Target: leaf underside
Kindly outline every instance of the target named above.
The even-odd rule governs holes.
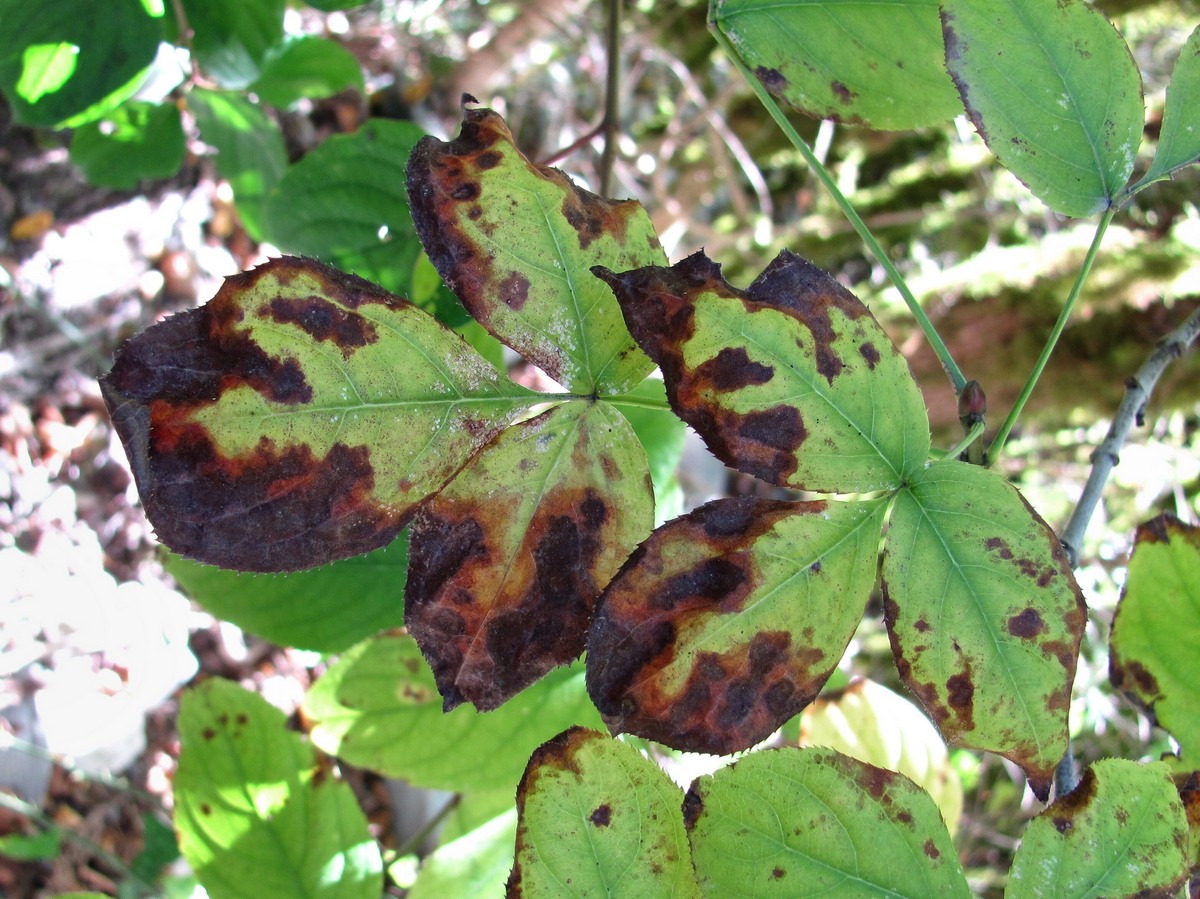
[[[1200,108],[1194,101],[1200,86],[1200,25],[1190,35],[1177,60],[1167,92],[1158,144],[1152,165],[1142,180],[1148,182],[1168,175],[1181,167],[1200,160]]]
[[[438,489],[535,396],[507,379],[423,311],[367,282],[311,260],[286,257],[232,277],[206,306],[180,314],[144,331],[124,346],[111,372],[102,379],[102,392],[127,452],[147,513],[162,541],[177,552],[203,562],[248,571],[299,570],[375,549],[393,539],[423,500]]]
[[[534,165],[518,151],[502,118],[490,109],[465,109],[460,136],[448,143],[429,136],[417,144],[407,166],[410,203],[417,234],[440,274],[470,312],[491,333],[570,390],[586,395],[623,393],[635,387],[654,367],[628,335],[611,293],[589,273],[594,264],[624,269],[666,262],[649,217],[638,202],[607,200],[580,188],[558,169]]]
[[[931,466],[895,499],[881,572],[885,600],[885,619],[902,681],[920,700],[949,743],[997,752],[1022,766],[1038,796],[1047,796],[1054,769],[1067,746],[1067,709],[1087,613],[1083,598],[1058,539],[1006,479],[989,470],[950,459]]]
[[[588,638],[588,690],[613,732],[631,732],[684,750],[724,754],[748,748],[766,737],[813,699],[837,664],[863,612],[873,580],[885,503],[796,503],[748,498],[716,500],[660,528],[633,554],[602,596]]]
[[[568,663],[583,650],[590,617],[600,592],[635,546],[648,535],[653,523],[653,500],[646,457],[625,417],[606,404],[576,399],[508,429],[476,456],[459,477],[421,509],[414,525],[410,549],[412,561],[406,592],[406,623],[433,668],[447,710],[466,700],[483,710],[493,709],[554,667]]]

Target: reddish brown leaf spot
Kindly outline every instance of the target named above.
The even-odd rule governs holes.
[[[707,360],[696,368],[695,377],[698,381],[707,381],[716,391],[731,391],[769,382],[775,373],[773,367],[752,361],[744,348],[735,348],[725,347],[719,351],[717,355]]]
[[[932,839],[927,839],[923,845],[924,852],[929,858],[935,860],[940,858],[940,852],[937,848]]]
[[[786,91],[789,85],[789,81],[782,73],[775,69],[762,66],[758,66],[755,70],[755,75],[771,93],[779,95]]]
[[[830,84],[831,91],[840,102],[847,105],[853,102],[858,96],[857,92],[852,91],[843,83],[837,80],[832,80]]]
[[[1074,820],[1089,807],[1096,794],[1097,784],[1093,769],[1086,768],[1075,790],[1056,800],[1043,814],[1049,815],[1056,829],[1061,833],[1066,833],[1074,829]]]
[[[703,800],[694,786],[686,793],[683,803],[682,810],[686,829],[690,831],[693,829],[696,822],[704,810],[704,805]]]
[[[216,731],[211,728],[205,727],[202,732],[202,738],[207,741],[214,739],[216,735]]]
[[[872,342],[865,342],[860,344],[858,349],[860,354],[867,364],[869,369],[874,370],[875,366],[881,361],[881,356]]]
[[[946,682],[947,701],[951,709],[958,719],[959,725],[962,731],[968,731],[974,728],[973,715],[973,702],[975,690],[970,664],[964,660],[965,670],[948,678]]]
[[[210,804],[203,802],[200,805],[200,810],[203,815],[208,816],[213,815],[213,810]]]
[[[1046,625],[1039,612],[1031,607],[1027,607],[1021,612],[1008,618],[1007,629],[1011,635],[1024,639],[1034,639],[1046,630]]]
[[[589,818],[592,824],[598,827],[606,827],[610,825],[612,818],[612,809],[606,802],[593,810]]]
[[[331,342],[339,348],[345,358],[349,358],[355,350],[378,340],[374,324],[356,312],[348,312],[322,297],[312,296],[307,298],[285,297],[275,297],[264,314],[279,323],[296,325],[316,340]]]
[[[528,299],[530,284],[529,279],[519,272],[513,271],[508,274],[500,283],[499,291],[501,300],[512,309],[517,310],[523,308]]]
[[[1130,696],[1141,705],[1151,705],[1161,699],[1163,695],[1155,677],[1145,666],[1136,660],[1124,661],[1119,654],[1114,652],[1110,659],[1110,680],[1114,688]]]
[[[998,537],[992,537],[985,540],[984,544],[986,549],[997,554],[1000,559],[1005,560],[1010,560],[1014,558],[1013,553],[1006,541]]]
[[[914,625],[915,630],[922,633],[930,631],[932,626],[923,618],[918,618]]]
[[[772,869],[771,876],[772,879],[777,880],[782,878],[786,875],[786,871],[780,867],[777,866]]]
[[[894,781],[898,775],[892,771],[864,763],[861,770],[860,785],[864,787],[876,801],[882,801],[887,790]]]
[[[580,249],[586,250],[594,240],[605,234],[612,236],[619,243],[624,243],[629,202],[611,202],[583,189],[574,187],[566,176],[554,169],[543,169],[543,174],[569,187],[564,198],[562,212],[568,223],[577,232]]]

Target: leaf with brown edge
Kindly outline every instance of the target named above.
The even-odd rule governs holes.
[[[406,590],[406,624],[431,666],[447,711],[466,701],[483,710],[492,710],[554,668],[572,661],[583,650],[589,621],[598,596],[627,556],[653,527],[653,496],[645,453],[625,417],[606,403],[574,400],[505,430],[464,469],[461,475],[423,508],[415,520],[410,546],[411,565]]]
[[[609,201],[580,188],[558,169],[535,165],[519,152],[503,119],[490,109],[465,109],[460,135],[448,143],[429,136],[416,144],[406,174],[415,229],[435,266],[472,315],[490,332],[574,392],[588,395],[624,393],[632,388],[654,368],[628,334],[612,293],[589,273],[593,265],[624,269],[667,262],[648,216],[637,201]]]
[[[415,306],[365,281],[309,259],[285,257],[229,278],[208,305],[168,318],[127,342],[100,386],[124,445],[146,510],[161,540],[177,553],[208,563],[248,571],[300,570],[373,550],[393,539],[423,500],[450,480],[464,463],[538,396],[508,380],[462,340]]]
[[[618,274],[603,268],[595,271],[617,294],[630,332],[662,370],[672,408],[699,433],[711,450],[726,464],[774,484],[827,493],[895,489],[924,464],[930,445],[929,423],[921,395],[906,362],[864,305],[831,277],[798,256],[784,250],[744,292],[727,284],[718,265],[699,252],[669,268],[654,266]]]
[[[1067,748],[1067,721],[1071,689],[1088,610],[1057,537],[1010,483],[994,471],[947,459],[929,467],[906,488],[898,492],[891,515],[881,570],[886,624],[902,682],[917,696],[949,744],[996,752],[1023,767],[1037,796],[1046,799],[1055,767]]]
[[[713,501],[663,526],[635,551],[603,594],[592,623],[587,646],[587,690],[610,728],[656,740],[681,750],[723,754],[743,750],[765,738],[815,697],[842,655],[862,615],[874,578],[885,502],[785,502],[745,497]]]

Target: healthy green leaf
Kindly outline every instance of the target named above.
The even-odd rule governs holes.
[[[292,40],[267,52],[259,76],[247,89],[265,103],[279,107],[286,107],[300,99],[327,97],[347,88],[363,89],[362,72],[354,55],[338,44],[322,38],[307,36]]]
[[[854,503],[827,502],[796,503],[746,497],[714,501],[661,527],[635,552],[602,596],[588,638],[588,690],[611,730],[636,734],[682,750],[725,754],[745,749],[764,739],[813,699],[840,659],[862,615],[875,577],[879,538],[886,504],[882,501]]]
[[[1091,897],[1176,896],[1186,879],[1187,822],[1167,766],[1157,762],[1143,765],[1120,759],[1100,760],[1087,769],[1075,790],[1055,802],[1028,824],[1018,848],[1005,894],[1006,899],[1047,896],[1066,897]]]
[[[1138,527],[1123,595],[1117,608],[1111,632],[1110,678],[1114,688],[1123,692],[1152,713],[1158,723],[1176,738],[1184,761],[1195,766],[1200,755],[1200,657],[1195,650],[1200,643],[1200,529],[1168,515],[1161,515]]]
[[[574,726],[536,749],[517,791],[518,821],[515,864],[508,884],[508,899],[572,896],[620,896],[624,899],[689,899],[698,895],[679,809],[682,794],[662,770],[631,747],[594,731]]]
[[[424,860],[416,882],[406,895],[406,899],[437,899],[479,897],[493,897],[502,895],[513,864],[513,849],[517,828],[517,814],[514,808],[456,839],[441,845]]]
[[[284,172],[264,204],[265,237],[286,252],[311,256],[372,281],[394,293],[409,297],[421,244],[416,240],[404,185],[404,165],[423,131],[411,123],[371,119],[352,134],[333,136]]]
[[[92,184],[122,189],[133,188],[139,181],[170,177],[178,171],[183,161],[185,142],[179,109],[170,103],[160,105],[138,102],[127,102],[102,119],[84,125],[75,130],[70,145],[70,157]]]
[[[466,701],[485,711],[495,708],[557,666],[567,664],[582,652],[596,599],[631,551],[649,534],[653,523],[653,498],[645,453],[626,420],[606,403],[575,399],[505,430],[464,468],[454,481],[424,505],[414,523],[410,549],[412,562],[406,589],[406,624],[432,668],[447,711]]]
[[[465,110],[460,136],[449,144],[430,137],[418,144],[408,164],[408,190],[417,234],[439,272],[474,317],[499,339],[569,389],[585,395],[623,393],[633,388],[653,367],[629,336],[611,292],[588,272],[595,264],[621,269],[666,262],[646,211],[635,201],[612,202],[579,188],[558,169],[535,166],[518,151],[504,121],[490,109]]]
[[[0,857],[21,861],[46,860],[57,858],[61,852],[63,837],[62,830],[54,826],[32,835],[17,833],[7,834],[0,836]]]
[[[307,897],[337,899],[378,899],[382,888],[382,860],[352,791],[318,763],[312,748],[300,736],[286,729],[284,715],[259,697],[227,681],[211,679],[184,694],[178,721],[182,749],[174,781],[175,819],[181,851],[212,899],[244,899],[251,883],[253,896],[263,899]]]
[[[1098,9],[1080,0],[941,0],[946,63],[976,129],[1000,162],[1054,211],[1071,216],[1087,216],[1110,207],[1131,174],[1140,141],[1144,115],[1140,74],[1126,43]]]
[[[961,779],[951,764],[945,744],[935,728],[913,703],[874,681],[857,679],[844,689],[820,695],[801,715],[801,741],[803,745],[832,749],[863,762],[903,774],[929,793],[936,803],[951,833],[956,832],[963,805],[963,792]]]
[[[223,87],[232,90],[244,90],[257,79],[268,51],[282,41],[286,0],[180,0],[190,33],[190,47],[195,58],[206,74]]]
[[[306,717],[313,722],[311,737],[316,746],[351,763],[428,788],[466,791],[514,787],[532,752],[540,743],[574,723],[602,726],[586,695],[580,665],[557,669],[495,711],[484,714],[464,705],[445,715],[432,674],[411,637],[390,633],[365,642],[343,654],[311,688],[303,703]]]
[[[470,457],[538,396],[511,382],[423,311],[369,283],[307,259],[285,257],[230,278],[210,303],[157,324],[127,343],[101,384],[111,415],[125,445],[148,514],[164,544],[184,555],[211,564],[253,571],[300,570],[375,549],[393,540],[421,502],[445,485]]]
[[[217,150],[216,165],[218,172],[231,184],[239,213],[248,232],[259,240],[264,237],[265,202],[272,188],[281,177],[287,165],[287,158],[282,136],[274,124],[261,109],[239,94],[199,89],[195,89],[188,94],[188,105],[195,118],[202,140]]]
[[[161,20],[148,14],[140,0],[111,0],[102,4],[89,0],[57,0],[53,3],[29,3],[24,0],[0,0],[0,20],[5,38],[0,46],[0,87],[12,108],[14,120],[27,125],[59,128],[77,126],[105,115],[135,92],[154,57],[163,33]]]
[[[895,497],[882,566],[885,619],[902,681],[916,695],[950,744],[997,752],[1023,767],[1039,797],[1047,796],[1054,768],[1066,750],[1069,700],[1086,617],[1086,606],[1065,554],[1053,532],[1008,481],[991,470],[949,459],[930,466]]]
[[[1177,60],[1166,95],[1166,101],[1156,153],[1150,169],[1138,184],[1145,185],[1168,176],[1175,171],[1200,159],[1200,111],[1195,99],[1200,90],[1200,25],[1190,35]]]
[[[672,409],[698,432],[715,455],[729,465],[774,484],[822,492],[861,492],[896,488],[924,464],[930,445],[928,421],[921,395],[905,361],[865,306],[832,278],[795,254],[783,251],[744,292],[729,286],[717,266],[700,251],[669,268],[651,266],[622,274],[596,269],[615,292],[633,336],[662,370]]]
[[[697,874],[704,896],[764,899],[803,896],[856,896],[968,897],[970,893],[952,842],[933,799],[904,776],[825,749],[783,749],[754,753],[692,784],[683,808]]]
[[[283,574],[259,575],[231,571],[172,555],[164,563],[169,572],[192,598],[222,620],[232,622],[242,629],[277,644],[328,653],[339,652],[380,631],[402,626],[404,613],[402,598],[408,562],[406,533],[390,544],[374,551],[306,571]]]
[[[880,129],[910,129],[944,122],[961,112],[961,104],[943,66],[937,0],[846,0],[823,2],[792,0],[765,3],[760,0],[712,0],[710,19],[727,36],[741,58],[770,91],[811,116],[861,124]]]

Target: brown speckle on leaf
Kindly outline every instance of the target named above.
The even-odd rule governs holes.
[[[606,827],[610,825],[612,818],[612,811],[611,806],[605,803],[594,809],[589,817],[590,822],[597,827]]]
[[[755,70],[755,75],[770,92],[776,95],[780,95],[787,90],[789,83],[787,78],[782,73],[775,69],[762,66],[758,66]]]
[[[1021,612],[1009,618],[1007,624],[1008,633],[1023,639],[1034,639],[1046,630],[1046,626],[1039,612],[1031,607],[1027,607]]]
[[[936,847],[932,839],[927,839],[924,844],[923,849],[927,857],[934,860],[940,858],[940,852]]]
[[[529,279],[517,271],[513,271],[502,279],[499,286],[499,294],[502,301],[510,308],[516,310],[522,309],[528,300],[530,285]]]

